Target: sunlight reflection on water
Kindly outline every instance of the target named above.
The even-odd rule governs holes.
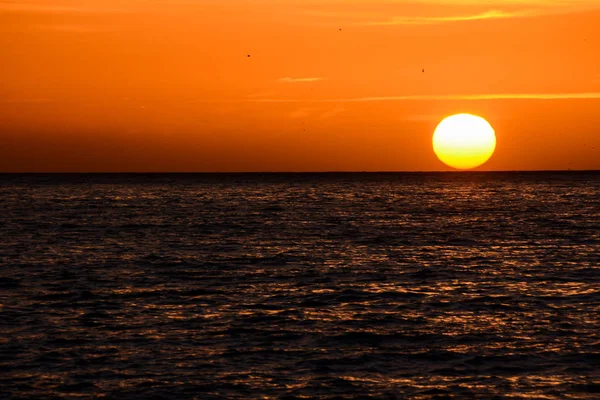
[[[66,176],[1,176],[0,315],[0,397],[78,396],[141,397],[148,396],[214,398],[350,398],[354,396],[422,399],[506,396],[516,398],[597,399],[600,341],[600,173],[451,174]]]

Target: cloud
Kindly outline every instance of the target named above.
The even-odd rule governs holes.
[[[490,0],[485,3],[485,7],[496,7],[492,10],[471,13],[441,16],[396,16],[391,19],[371,22],[360,23],[359,25],[373,25],[377,26],[394,25],[423,25],[496,19],[523,18],[573,13],[594,10],[600,10],[600,2],[584,0],[570,0],[549,2],[545,0]],[[469,6],[478,7],[482,6],[482,1],[462,0],[423,0],[419,3],[455,6]]]
[[[295,109],[288,114],[289,119],[302,119],[313,116],[319,120],[326,120],[334,117],[346,111],[346,109],[337,105],[332,108],[328,104],[327,106],[321,105],[310,107],[303,107]]]
[[[278,92],[273,91],[269,91],[267,92],[262,92],[252,93],[247,95],[246,98],[250,99],[265,98],[276,95],[278,95]]]
[[[485,3],[489,5],[513,5],[530,6],[553,7],[581,7],[585,6],[589,7],[598,6],[597,0],[487,0]],[[480,0],[413,0],[414,3],[418,3],[438,5],[456,5],[460,6],[465,5],[479,5],[483,2]]]
[[[318,77],[295,78],[293,78],[289,77],[285,77],[277,80],[278,82],[287,83],[303,83],[314,82],[324,80],[324,78]]]
[[[0,104],[29,104],[48,103],[53,101],[53,100],[49,98],[23,98],[19,99],[0,99]]]
[[[498,94],[484,94],[462,95],[422,95],[406,96],[372,97],[365,97],[346,100],[350,102],[388,101],[415,100],[503,100],[517,100],[521,99],[538,100],[550,100],[573,99],[600,99],[600,92],[588,92],[584,93],[520,93]]]
[[[326,111],[322,113],[319,117],[320,120],[323,120],[331,118],[345,112],[346,110],[345,108],[341,107],[336,107],[334,108]]]
[[[100,21],[91,17],[103,16],[107,17],[135,12],[133,8],[126,8],[107,0],[108,4],[82,0],[78,1],[52,0],[32,0],[28,1],[14,0],[0,0],[0,17],[4,20],[0,22],[0,32],[20,33],[27,32],[60,32],[77,34],[95,32],[105,32],[113,29],[113,24]]]
[[[77,33],[86,33],[95,32],[106,31],[109,30],[105,28],[100,30],[100,27],[96,27],[83,25],[71,24],[58,24],[54,25],[42,25],[38,28],[41,30]]]
[[[390,21],[370,22],[362,24],[364,25],[410,25],[435,24],[453,22],[468,21],[494,19],[500,19],[522,17],[533,16],[536,14],[530,11],[510,12],[498,10],[490,10],[490,11],[469,15],[463,15],[439,17],[420,16],[394,17]]]
[[[81,2],[77,3],[71,2],[65,5],[65,2],[55,1],[51,2],[47,1],[14,1],[0,0],[0,13],[4,12],[15,13],[32,13],[55,14],[104,14],[121,13],[129,11],[125,7],[117,6],[112,2],[110,6],[94,4],[89,2]]]
[[[314,109],[308,108],[301,108],[294,110],[287,115],[291,119],[300,119],[309,117],[314,111]]]
[[[82,34],[82,33],[105,32],[109,31],[110,27],[105,27],[77,24],[29,24],[31,25],[15,26],[9,26],[1,30],[4,32],[22,33],[23,32],[58,32]]]
[[[326,19],[333,23],[345,23],[356,26],[426,25],[483,20],[535,17],[568,14],[587,11],[600,10],[600,1],[596,0],[468,0],[410,0],[406,1],[398,0],[322,0],[318,5],[312,0],[305,0],[305,6],[296,8],[297,13]]]
[[[17,12],[36,12],[59,13],[65,13],[78,12],[82,11],[82,7],[76,7],[52,4],[35,3],[27,2],[10,2],[0,1],[0,11]]]
[[[255,102],[292,103],[308,103],[312,102],[317,103],[341,103],[364,102],[403,101],[437,101],[484,100],[554,100],[577,99],[600,99],[600,92],[584,92],[582,93],[535,93],[481,94],[432,95],[417,95],[395,96],[366,97],[310,100],[311,99],[257,99],[248,101]]]

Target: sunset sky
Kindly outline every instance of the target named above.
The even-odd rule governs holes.
[[[600,169],[600,0],[37,0],[0,0],[0,172],[57,171],[420,171],[449,170],[433,154],[431,140],[436,125],[447,115],[466,112],[484,116],[497,132],[496,154],[480,170]]]

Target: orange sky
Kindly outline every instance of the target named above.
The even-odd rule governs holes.
[[[0,0],[0,171],[413,171],[448,170],[432,152],[431,137],[438,122],[449,114],[467,112],[484,116],[497,131],[497,152],[481,170],[600,169],[600,0],[321,0]]]

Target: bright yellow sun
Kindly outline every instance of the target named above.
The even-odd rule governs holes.
[[[485,163],[493,155],[496,145],[496,140],[495,131],[487,121],[481,117],[469,114],[458,114],[445,118],[437,127],[433,136],[433,149],[438,158],[448,166],[459,169],[470,169],[475,168]]]

